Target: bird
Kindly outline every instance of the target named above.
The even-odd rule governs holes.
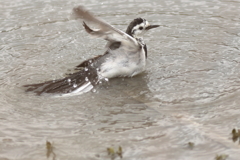
[[[91,90],[97,85],[112,78],[117,77],[132,77],[141,73],[145,70],[147,55],[147,47],[143,40],[143,34],[151,29],[159,27],[161,25],[151,25],[146,19],[142,18],[136,18],[130,22],[125,32],[118,29],[109,24],[103,20],[95,16],[82,5],[73,8],[73,14],[76,19],[81,19],[84,28],[86,32],[95,38],[99,38],[103,39],[107,41],[106,48],[104,54],[93,57],[84,61],[75,68],[76,72],[66,75],[66,77],[61,79],[47,81],[42,83],[23,85],[27,88],[25,92],[34,92],[38,95],[47,94],[60,94],[60,95],[73,93],[77,94],[81,94],[87,92]],[[91,26],[90,25],[94,26],[94,30]]]

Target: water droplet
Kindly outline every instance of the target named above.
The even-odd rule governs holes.
[[[67,79],[68,82],[71,82],[71,79]]]
[[[85,77],[85,81],[89,81],[88,77]]]
[[[77,86],[77,84],[73,84],[73,87],[76,88]]]
[[[104,80],[108,82],[110,80],[108,78],[104,78]]]
[[[86,68],[83,70],[88,71],[88,68],[84,67]]]
[[[94,89],[91,91],[95,93],[96,91],[96,89]]]

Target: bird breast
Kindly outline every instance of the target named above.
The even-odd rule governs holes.
[[[110,53],[106,55],[106,56],[103,63],[100,65],[98,73],[100,76],[101,77],[105,78],[124,77],[131,77],[140,73],[144,71],[145,69],[146,60],[145,53],[143,47],[141,47],[141,49],[137,51],[133,52],[130,53],[125,50],[120,47],[119,49],[113,50],[109,50]]]

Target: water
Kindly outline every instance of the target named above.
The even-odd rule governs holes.
[[[114,79],[86,94],[70,97],[36,96],[31,93],[25,93],[21,86],[25,84],[41,82],[62,77],[78,64],[86,59],[104,52],[105,41],[90,38],[77,21],[69,19],[72,7],[79,5],[80,1],[39,1],[19,0],[1,2],[0,7],[2,14],[0,18],[0,105],[0,160],[30,160],[47,159],[46,140],[52,144],[55,155],[50,154],[48,159],[78,160],[83,159],[89,160],[112,159],[107,153],[108,146],[116,149],[121,145],[123,152],[123,159],[140,160],[163,160],[167,159],[190,160],[214,159],[216,155],[226,154],[230,160],[238,160],[240,155],[238,142],[232,143],[230,132],[234,128],[240,128],[239,105],[240,88],[239,55],[240,34],[239,1],[202,0],[198,1],[180,0],[182,1],[156,0],[132,1],[81,1],[87,8],[106,21],[118,28],[124,30],[132,19],[139,17],[146,18],[150,23],[162,25],[146,34],[145,41],[148,45],[148,65],[145,73],[132,78],[122,78]],[[193,147],[188,146],[189,142],[194,143]]]

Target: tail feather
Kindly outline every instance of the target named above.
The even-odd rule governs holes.
[[[40,95],[44,93],[48,93],[65,94],[73,92],[75,93],[78,92],[85,92],[92,89],[94,85],[96,85],[98,82],[98,77],[96,69],[92,68],[84,68],[86,69],[82,69],[76,73],[70,74],[66,77],[62,79],[55,80],[43,82],[44,83],[32,84],[24,85],[24,87],[27,87],[26,92],[34,92],[38,95]]]

